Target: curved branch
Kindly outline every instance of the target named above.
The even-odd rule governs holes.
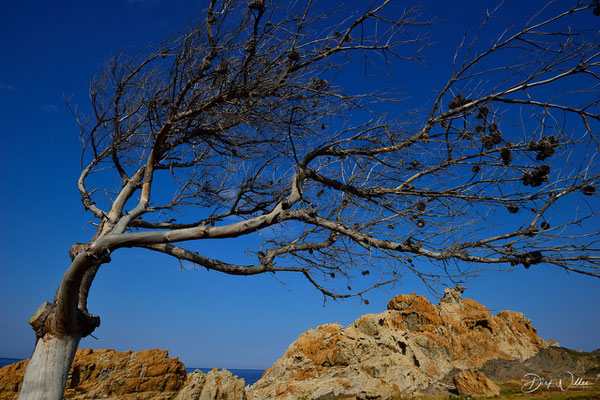
[[[232,275],[254,275],[269,272],[303,272],[304,268],[292,267],[277,267],[269,265],[249,265],[245,266],[228,263],[219,260],[213,259],[203,256],[198,253],[170,244],[155,244],[153,245],[144,246],[145,248],[175,257],[179,259],[189,261],[211,270],[215,270],[221,272]]]

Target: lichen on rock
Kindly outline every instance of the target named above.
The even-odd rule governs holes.
[[[301,334],[285,353],[251,389],[261,399],[275,398],[284,400],[302,397],[315,398],[326,396],[354,396],[359,399],[380,396],[390,398],[427,391],[430,387],[442,387],[453,372],[481,367],[486,361],[494,359],[524,360],[533,356],[542,348],[548,347],[548,343],[539,337],[529,321],[520,313],[505,311],[493,316],[486,307],[473,300],[461,298],[464,288],[457,286],[446,290],[438,305],[433,305],[424,297],[414,293],[398,295],[388,302],[387,310],[381,313],[364,315],[345,328],[338,324],[326,324]]]
[[[81,400],[86,399],[163,400],[171,399],[181,388],[186,380],[186,372],[184,364],[176,358],[168,358],[168,350],[146,350],[135,352],[130,351],[122,352],[109,349],[98,350],[86,349],[79,349],[75,356],[66,386],[65,399]],[[0,399],[16,399],[18,394],[28,360],[4,367],[0,376]]]

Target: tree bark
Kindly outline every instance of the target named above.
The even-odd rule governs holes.
[[[70,335],[55,336],[47,334],[37,340],[34,352],[28,365],[25,374],[18,400],[62,400],[70,368],[81,338],[79,335],[74,334]]]

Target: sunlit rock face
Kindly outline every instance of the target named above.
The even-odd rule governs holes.
[[[116,399],[131,400],[135,399],[144,400],[164,400],[173,398],[186,382],[186,372],[184,364],[176,358],[168,358],[168,350],[147,350],[135,352],[129,351],[123,352],[107,349],[100,350],[80,349],[76,353],[66,386],[65,399]],[[16,399],[28,360],[24,360],[18,363],[7,366],[0,370],[0,399]]]
[[[67,386],[67,392],[72,399],[97,398],[117,396],[125,400],[130,399],[154,399],[158,400],[169,399],[182,387],[186,379],[185,365],[176,358],[169,358],[167,350],[152,350],[119,352],[111,350],[88,350],[79,350],[75,359]]]
[[[167,351],[155,350],[119,352],[112,350],[78,350],[67,384],[65,399],[216,400],[294,400],[302,398],[395,399],[407,394],[426,393],[446,393],[450,390],[489,395],[496,392],[496,387],[490,379],[501,381],[515,378],[509,372],[514,371],[522,376],[528,372],[568,366],[568,370],[582,373],[598,365],[573,361],[569,351],[558,347],[555,342],[542,340],[522,313],[504,310],[492,316],[487,308],[473,300],[462,298],[463,287],[448,288],[437,306],[415,293],[398,295],[389,301],[386,312],[363,315],[347,327],[335,323],[323,325],[301,334],[256,384],[250,386],[227,370],[186,373],[184,365],[175,358],[169,358]],[[17,399],[27,360],[0,369],[0,400]]]
[[[240,379],[229,371],[225,369],[221,370],[214,369],[206,374],[198,370],[189,374],[185,384],[177,395],[174,400],[248,400],[253,398],[247,392],[244,379]]]
[[[167,350],[147,350],[135,352],[129,351],[123,352],[107,349],[100,350],[80,349],[76,354],[68,379],[64,399],[83,400],[88,399],[150,400],[248,400],[244,379],[237,378],[228,370],[214,370],[207,373],[197,371],[187,374],[183,363],[176,358],[169,358]],[[0,400],[17,399],[28,359],[5,367],[0,370]]]
[[[281,359],[274,364],[252,388],[257,398],[295,399],[304,396],[311,398],[342,396],[394,398],[405,394],[429,391],[436,387],[441,387],[459,370],[479,368],[489,360],[526,360],[547,346],[547,342],[539,337],[531,323],[522,313],[507,311],[492,315],[486,307],[473,300],[461,298],[463,288],[446,289],[444,296],[436,307],[424,297],[415,294],[395,296],[388,304],[388,310],[378,314],[363,315],[346,328],[338,324],[326,324],[303,333],[287,350]]]

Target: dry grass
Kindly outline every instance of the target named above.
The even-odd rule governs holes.
[[[501,395],[489,398],[490,399],[516,399],[539,400],[587,400],[600,399],[600,382],[595,382],[588,380],[593,385],[589,388],[578,390],[573,388],[562,391],[557,388],[548,389],[544,387],[541,387],[533,393],[522,393],[521,388],[522,382],[516,380],[505,382],[501,386]],[[406,400],[471,400],[478,399],[478,397],[451,395],[422,395],[420,396],[405,397]]]

